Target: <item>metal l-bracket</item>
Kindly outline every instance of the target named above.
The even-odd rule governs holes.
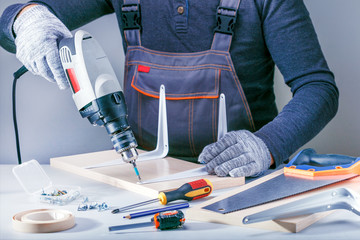
[[[168,131],[167,118],[166,105],[165,90],[165,86],[161,84],[160,88],[158,121],[157,142],[156,148],[152,151],[140,154],[138,157],[137,162],[145,161],[164,158],[168,153],[169,149],[168,138]],[[126,164],[120,159],[115,159],[110,161],[99,164],[92,165],[84,167],[86,169],[91,169],[104,167],[117,165]]]
[[[168,140],[168,131],[167,118],[166,105],[165,90],[165,86],[161,84],[160,89],[159,111],[158,122],[157,143],[155,150],[141,154],[139,156],[137,160],[137,162],[164,158],[168,153],[169,149]]]
[[[243,220],[243,224],[247,224],[271,220],[293,217],[301,215],[311,214],[321,212],[333,210],[337,209],[341,209],[348,210],[360,216],[360,195],[356,192],[350,189],[346,188],[338,188],[331,190],[325,191],[315,195],[302,199],[277,207],[244,217]]]
[[[218,129],[217,140],[218,140],[224,136],[227,132],[227,118],[226,107],[226,103],[225,94],[222,93],[220,96],[219,102],[219,106],[218,123]]]
[[[173,174],[156,178],[151,179],[146,181],[143,181],[140,183],[145,184],[167,181],[185,178],[190,177],[195,177],[208,175],[208,173],[206,169],[206,167],[201,167],[199,168],[193,169]],[[218,140],[224,136],[227,132],[227,118],[226,109],[225,94],[221,93],[219,99],[219,105],[218,126],[218,133],[217,140]]]

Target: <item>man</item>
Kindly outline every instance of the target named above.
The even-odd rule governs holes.
[[[333,75],[327,66],[310,19],[302,0],[201,0],[148,1],[128,0],[70,1],[43,0],[9,6],[1,16],[0,44],[9,51],[14,52],[20,61],[32,72],[58,84],[61,89],[65,89],[67,84],[58,55],[57,42],[63,38],[71,37],[70,31],[106,14],[115,13],[121,30],[126,57],[124,82],[126,99],[129,110],[129,122],[141,147],[152,149],[156,132],[152,130],[154,115],[152,110],[158,95],[158,86],[165,83],[167,91],[170,151],[172,155],[182,157],[198,157],[198,161],[206,164],[208,172],[223,176],[258,176],[272,165],[278,166],[300,147],[314,137],[335,115],[338,107],[338,92]],[[273,88],[273,76],[275,63],[293,94],[293,98],[278,115]],[[216,142],[217,105],[220,92],[226,94],[228,127],[230,132]]]

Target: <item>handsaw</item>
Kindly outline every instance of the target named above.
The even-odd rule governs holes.
[[[357,158],[343,155],[323,154],[318,154],[312,149],[305,149],[295,156],[284,169],[284,173],[269,180],[232,196],[209,205],[203,208],[205,209],[220,213],[225,214],[256,206],[308,191],[338,182],[346,180],[360,175],[360,157]]]

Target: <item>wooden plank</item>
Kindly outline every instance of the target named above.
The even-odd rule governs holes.
[[[282,169],[271,174],[240,187],[235,190],[228,192],[221,196],[219,196],[187,210],[186,215],[186,219],[209,222],[220,223],[245,227],[249,227],[265,229],[277,231],[294,232],[299,232],[322,218],[332,213],[333,211],[301,216],[273,221],[269,221],[245,225],[242,222],[244,217],[261,211],[275,207],[300,199],[307,197],[320,191],[328,190],[333,188],[344,187],[350,188],[360,193],[360,177],[356,177],[351,179],[333,184],[317,189],[290,197],[250,208],[226,214],[222,214],[205,209],[203,208],[207,206],[219,201],[230,197],[236,194],[284,173]]]
[[[86,169],[83,167],[102,163],[117,159],[122,162],[117,153],[113,150],[108,151],[104,151],[56,158],[50,158],[50,165],[53,167],[68,171],[78,175],[90,178],[94,180],[102,182],[121,188],[155,198],[160,191],[166,191],[177,188],[186,182],[197,180],[203,177],[192,177],[163,182],[152,183],[148,184],[137,184],[137,178],[131,164],[127,164],[91,169]],[[136,163],[141,176],[144,181],[150,179],[201,167],[201,165],[194,163],[169,157],[163,159],[140,162]],[[243,185],[245,182],[244,178],[238,178],[224,177],[220,178],[214,175],[203,176],[211,181],[215,190]]]

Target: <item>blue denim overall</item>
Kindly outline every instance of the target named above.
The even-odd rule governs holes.
[[[217,24],[210,50],[192,53],[179,53],[155,51],[141,46],[140,30],[141,26],[140,19],[140,0],[125,0],[122,6],[122,20],[125,39],[127,47],[125,67],[124,90],[128,111],[130,124],[140,147],[151,150],[155,148],[157,136],[158,106],[159,90],[161,84],[165,85],[166,92],[169,141],[169,155],[183,157],[197,157],[205,146],[217,140],[218,106],[220,93],[224,93],[226,97],[227,125],[229,131],[243,129],[255,131],[255,127],[247,101],[240,82],[234,68],[229,51],[232,38],[232,30],[236,19],[236,15],[240,0],[222,0],[217,10]]]

